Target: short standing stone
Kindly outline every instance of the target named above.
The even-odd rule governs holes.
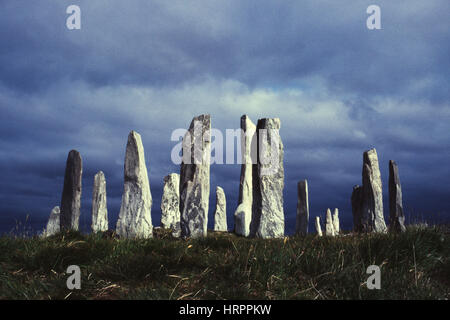
[[[59,232],[60,230],[60,210],[59,206],[55,206],[52,210],[45,230],[44,231],[42,235],[44,237],[48,237],[53,235]]]
[[[253,168],[253,195],[252,218],[250,230],[252,236],[263,238],[279,238],[284,237],[284,215],[283,202],[284,174],[283,159],[284,155],[283,144],[279,133],[280,125],[280,121],[277,117],[273,119],[262,119],[258,120],[257,131],[257,151],[257,163]]]
[[[153,229],[151,215],[152,198],[146,165],[145,161],[144,150],[141,137],[137,132],[131,131],[128,137],[124,167],[124,190],[122,198],[122,202],[116,229],[117,234],[121,237],[128,238],[149,238],[153,237]]]
[[[106,181],[104,173],[100,170],[94,177],[93,191],[92,208],[92,221],[91,228],[93,233],[98,232],[103,232],[108,230],[108,219],[107,204],[106,185]]]
[[[216,207],[214,215],[214,231],[227,231],[228,229],[227,225],[226,208],[226,199],[224,191],[221,187],[217,187],[216,190]]]
[[[60,226],[61,230],[78,230],[79,226],[80,209],[81,203],[82,181],[82,161],[80,153],[75,150],[71,150],[68,155],[66,165],[63,190],[60,209],[61,209],[60,216]]]
[[[181,217],[180,221],[181,231],[181,237],[206,237],[207,233],[208,212],[209,208],[210,182],[211,135],[211,124],[210,115],[200,115],[192,120],[190,127],[183,139],[182,160],[180,174],[180,211]]]
[[[390,220],[390,230],[396,232],[402,232],[406,231],[405,222],[405,218],[403,209],[401,184],[398,171],[398,167],[395,161],[391,160],[389,162],[389,198]]]
[[[364,152],[363,161],[363,195],[362,218],[363,232],[386,232],[387,228],[384,219],[383,210],[382,189],[382,185],[377,153],[375,149],[371,149],[371,150]]]
[[[334,211],[333,216],[332,218],[334,231],[335,235],[338,235],[340,232],[340,228],[339,215],[338,208],[335,208]]]
[[[298,199],[297,206],[296,229],[296,234],[305,236],[308,232],[309,214],[308,190],[307,179],[302,181],[298,182]]]
[[[164,183],[163,194],[161,202],[161,210],[162,214],[161,219],[161,227],[168,229],[172,229],[172,235],[175,237],[179,237],[181,232],[180,225],[179,197],[179,181],[180,177],[179,174],[173,173],[164,178]]]
[[[332,217],[330,209],[327,209],[326,216],[325,234],[327,236],[335,236],[335,234]]]
[[[319,237],[322,237],[322,231],[320,223],[320,217],[316,216],[315,223],[316,230]]]
[[[249,236],[250,232],[250,226],[252,215],[253,189],[252,169],[255,162],[256,164],[256,141],[255,137],[256,127],[247,115],[243,115],[241,118],[241,150],[242,160],[240,180],[239,197],[238,206],[234,214],[234,232],[239,235],[244,236]]]
[[[362,190],[363,192],[362,186],[356,185],[353,188],[353,190],[351,200],[352,205],[353,223],[353,231],[358,233],[363,231],[362,230],[362,203],[363,197]]]

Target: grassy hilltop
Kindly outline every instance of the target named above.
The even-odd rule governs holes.
[[[230,233],[211,233],[207,238],[186,240],[173,239],[167,231],[159,231],[153,240],[120,240],[100,234],[86,236],[76,232],[55,235],[47,239],[0,237],[0,299],[446,299],[450,298],[450,245],[449,232],[442,227],[420,228],[412,226],[403,234],[346,235],[334,238],[327,237],[319,238],[314,235],[273,240],[249,239],[238,237]],[[66,286],[66,268],[73,264],[81,266],[81,290],[69,290]],[[381,266],[381,290],[368,290],[365,282],[370,275],[366,274],[366,267],[373,264]]]

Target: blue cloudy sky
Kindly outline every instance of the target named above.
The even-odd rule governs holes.
[[[254,122],[263,117],[279,117],[282,123],[281,134],[285,147],[285,208],[287,233],[292,233],[295,219],[297,180],[309,179],[311,216],[323,215],[328,207],[339,207],[345,229],[352,227],[350,198],[353,185],[361,183],[362,152],[372,147],[377,148],[387,204],[388,160],[395,159],[399,165],[407,215],[431,221],[450,221],[450,89],[450,4],[448,0],[371,1],[231,0],[152,0],[38,1],[0,1],[0,231],[9,231],[29,214],[32,228],[44,227],[52,207],[60,203],[66,157],[70,149],[78,149],[82,155],[84,167],[81,223],[86,227],[90,224],[91,196],[94,173],[103,169],[107,179],[108,205],[112,228],[117,220],[123,186],[123,162],[128,131],[135,130],[142,134],[154,203],[152,213],[154,225],[159,225],[163,176],[180,169],[171,162],[170,153],[175,143],[169,140],[173,129],[188,127],[192,118],[203,113],[211,114],[213,128],[239,128],[241,114],[248,114]],[[237,204],[240,167],[236,165],[213,165],[211,169],[211,212],[215,203],[214,186],[221,185],[227,194],[229,227],[233,225],[232,216]],[[72,4],[81,6],[82,30],[67,30],[66,25],[66,7]],[[381,7],[381,30],[368,30],[366,9],[372,3]]]

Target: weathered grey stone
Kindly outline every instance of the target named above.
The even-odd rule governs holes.
[[[332,217],[330,209],[327,209],[326,216],[325,234],[327,236],[335,236],[335,234]]]
[[[371,187],[370,189],[371,170],[368,164],[363,164],[363,175],[362,196],[362,200],[361,221],[362,231],[367,233],[373,231],[374,214],[375,201],[373,193]]]
[[[338,235],[340,233],[340,229],[339,214],[338,208],[335,208],[334,211],[332,219],[334,231],[335,235]]]
[[[151,215],[152,198],[145,160],[144,149],[142,143],[141,137],[136,131],[131,131],[128,137],[124,167],[124,192],[122,198],[122,203],[116,228],[116,232],[120,237],[129,238],[149,238],[153,237],[153,229]]]
[[[362,226],[364,232],[386,232],[387,228],[384,219],[383,210],[382,189],[382,185],[377,153],[375,149],[372,149],[365,152],[363,158],[363,194],[362,217]]]
[[[180,215],[181,237],[205,237],[207,233],[208,212],[210,189],[210,169],[211,147],[211,124],[210,115],[200,115],[192,120],[190,127],[183,139],[182,150],[183,154],[180,173]]]
[[[316,230],[319,237],[322,237],[323,236],[321,227],[320,222],[320,217],[316,216],[315,223]]]
[[[238,206],[234,214],[234,232],[239,235],[245,236],[249,236],[250,232],[250,226],[252,215],[253,191],[253,183],[252,172],[253,164],[256,163],[256,139],[255,137],[256,127],[247,115],[243,115],[241,118],[241,152],[242,160],[240,180],[239,197]]]
[[[405,218],[403,209],[401,184],[398,171],[398,167],[395,161],[391,160],[389,162],[389,199],[390,221],[390,231],[398,232],[402,232],[406,231],[405,222]]]
[[[60,208],[59,206],[55,206],[52,210],[47,224],[42,235],[42,237],[48,237],[53,235],[59,232],[60,230]]]
[[[283,199],[284,179],[283,156],[284,156],[283,145],[279,133],[280,121],[277,117],[273,119],[262,119],[258,120],[257,129],[257,162],[253,167],[253,194],[252,217],[250,232],[251,236],[263,238],[277,238],[284,237],[284,218]]]
[[[106,181],[104,173],[100,170],[94,177],[93,191],[92,208],[92,221],[91,228],[93,233],[107,231],[108,229],[108,219],[107,204],[106,185]]]
[[[80,153],[75,150],[71,150],[68,155],[66,165],[63,190],[60,209],[60,230],[78,230],[79,226],[80,209],[81,203],[82,181],[82,161]]]
[[[363,231],[362,224],[362,208],[363,194],[363,190],[362,186],[356,185],[353,188],[353,190],[351,200],[352,205],[353,223],[353,231],[358,233]]]
[[[221,187],[217,187],[216,190],[216,206],[214,216],[214,231],[227,231],[228,229],[227,225],[226,206],[226,197],[224,191]]]
[[[179,174],[173,173],[164,178],[164,185],[162,198],[161,203],[161,210],[162,214],[161,219],[161,227],[168,229],[172,229],[172,235],[175,237],[179,237],[181,232],[180,223],[179,188],[179,184],[180,178]]]
[[[307,179],[302,181],[298,182],[298,199],[297,206],[296,229],[296,234],[305,236],[308,232],[309,214],[308,188]]]

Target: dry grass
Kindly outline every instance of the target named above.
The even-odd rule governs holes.
[[[171,238],[170,232],[160,231],[153,240],[121,240],[99,234],[86,236],[75,232],[56,235],[47,239],[1,237],[0,242],[0,299],[251,299],[448,299],[450,294],[450,268],[449,255],[450,245],[448,229],[410,227],[405,234],[363,235],[349,235],[333,238],[318,238],[313,235],[273,240],[251,239],[242,238],[228,233],[212,233],[205,239],[180,240]],[[72,264],[80,265],[82,271],[81,290],[70,291],[66,287],[66,268]],[[381,267],[381,290],[368,290],[365,284],[367,278],[366,267],[374,263]]]

